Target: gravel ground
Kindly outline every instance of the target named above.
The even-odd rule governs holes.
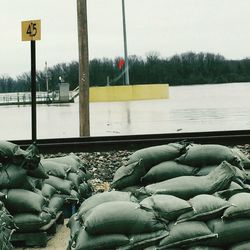
[[[87,168],[93,175],[93,179],[91,183],[93,187],[96,192],[104,191],[109,189],[109,185],[113,178],[115,171],[127,161],[129,156],[134,152],[132,151],[111,151],[109,152],[78,153],[74,153],[82,159],[86,160],[88,164]],[[69,230],[66,226],[66,221],[63,226],[59,226],[58,230],[55,236],[48,243],[47,248],[17,248],[17,250],[37,250],[41,249],[52,250],[65,250],[67,246],[69,237]],[[250,143],[245,145],[236,146],[250,158]],[[45,158],[52,157],[57,157],[67,155],[67,154],[58,153],[53,155],[44,155]]]

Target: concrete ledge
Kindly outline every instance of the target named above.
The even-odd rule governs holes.
[[[112,86],[98,87],[91,87],[90,90],[90,102],[109,102],[124,101],[136,100],[159,99],[165,99],[169,98],[169,85],[167,84],[145,84],[141,85]]]

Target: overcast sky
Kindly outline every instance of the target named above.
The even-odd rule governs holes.
[[[125,0],[127,28],[128,54],[145,57],[148,52],[158,51],[163,58],[189,51],[218,53],[229,59],[238,59],[250,57],[250,24],[249,20],[250,0]],[[30,72],[30,43],[21,41],[21,21],[35,19],[41,19],[42,25],[42,40],[37,42],[37,70],[43,70],[46,60],[49,67],[58,63],[67,62],[78,59],[77,23],[76,0],[0,0],[0,6],[0,75],[7,74],[14,77],[24,72]],[[123,55],[122,10],[121,0],[88,0],[89,59],[106,57],[113,58]]]

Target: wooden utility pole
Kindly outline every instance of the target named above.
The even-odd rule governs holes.
[[[79,114],[80,132],[80,136],[90,136],[89,108],[89,69],[88,46],[88,40],[87,17],[87,5],[86,0],[77,0],[77,10],[78,32],[79,55]]]

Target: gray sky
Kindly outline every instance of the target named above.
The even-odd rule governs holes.
[[[125,0],[127,25],[128,51],[129,56],[134,54],[144,57],[148,52],[155,51],[159,52],[162,57],[168,57],[188,51],[218,53],[229,59],[238,59],[250,57],[250,24],[249,20],[250,0]],[[0,28],[1,32],[0,49],[0,75],[7,74],[14,77],[24,72],[30,71],[30,43],[21,41],[21,21],[33,19],[41,19],[42,25],[42,40],[37,42],[37,70],[43,70],[46,60],[49,67],[58,63],[67,62],[78,59],[76,0],[0,0]],[[90,59],[95,58],[123,56],[123,44],[121,0],[88,0],[89,53]]]

